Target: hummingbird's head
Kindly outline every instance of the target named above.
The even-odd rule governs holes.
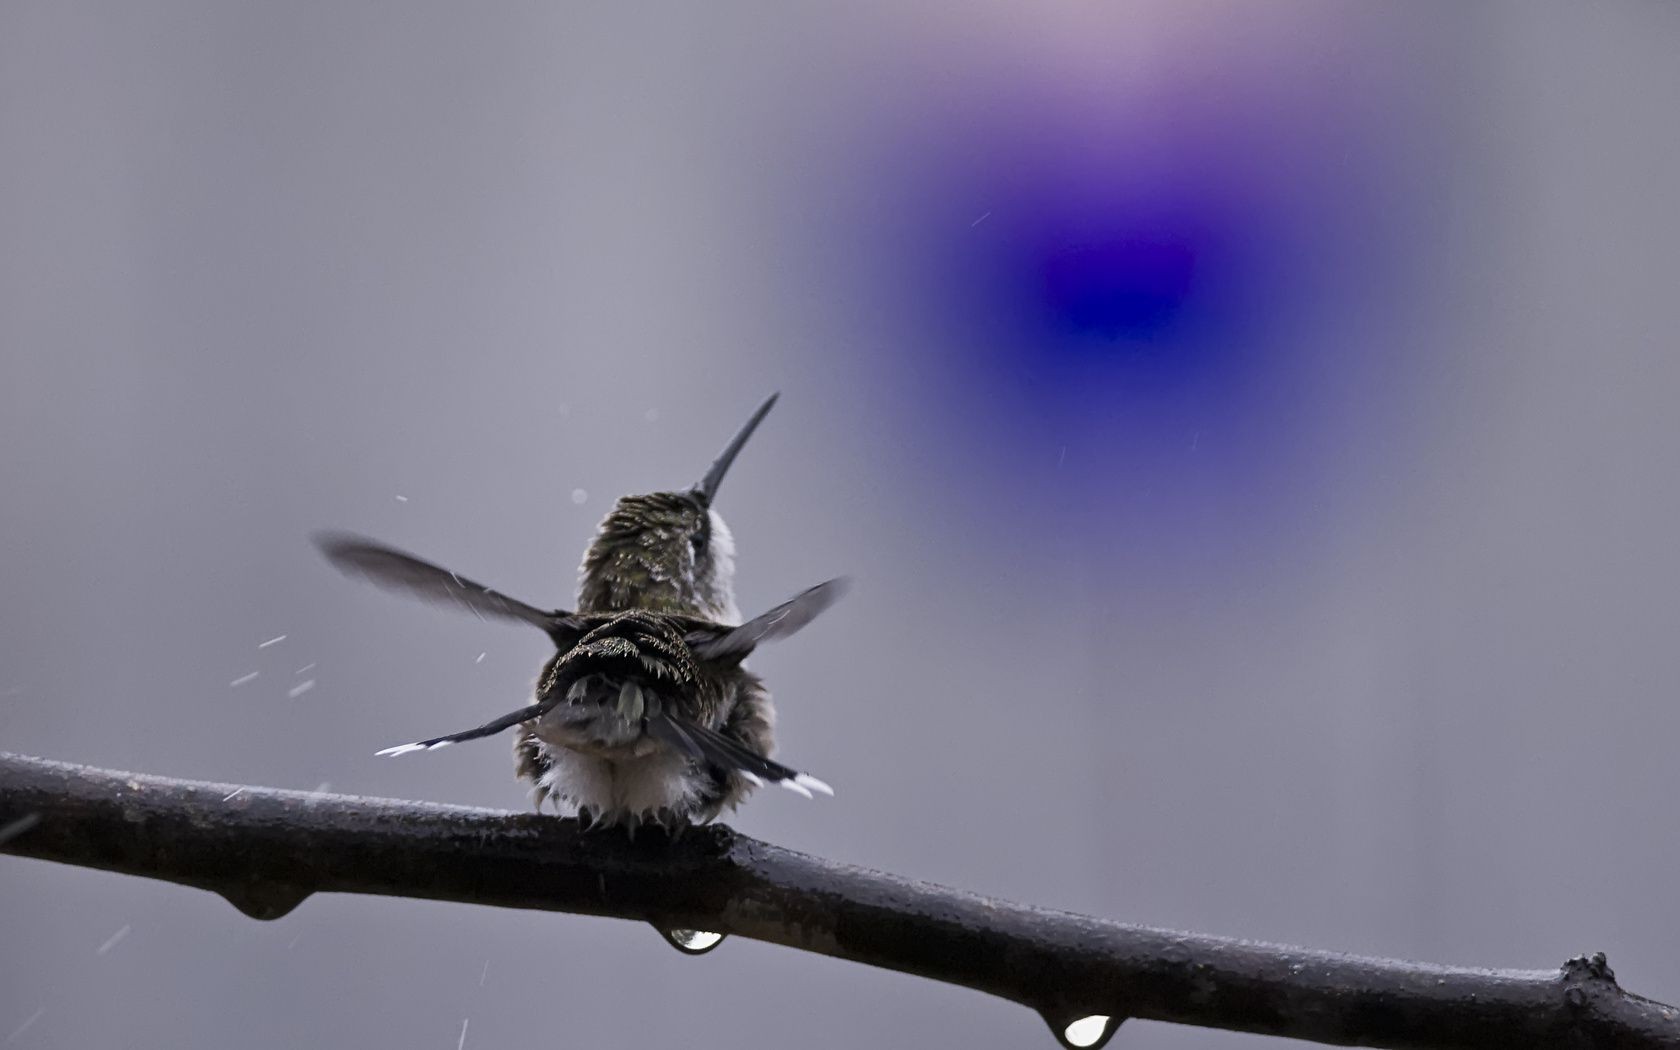
[[[716,492],[731,463],[780,395],[773,395],[762,404],[724,450],[700,482],[689,490],[622,497],[602,522],[583,560],[578,607],[580,612],[604,612],[640,608],[702,617],[732,624],[740,619],[733,592],[734,543],[726,523],[713,507]]]
[[[732,592],[734,542],[722,518],[692,491],[623,496],[600,524],[581,567],[580,612],[614,611],[635,608],[702,616],[730,623],[739,619]]]

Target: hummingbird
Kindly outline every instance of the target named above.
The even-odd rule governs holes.
[[[340,571],[431,601],[451,602],[477,614],[534,625],[550,637],[557,649],[538,678],[533,703],[468,730],[384,749],[381,756],[433,749],[517,728],[514,744],[516,775],[530,782],[537,807],[549,801],[597,827],[655,822],[674,828],[710,821],[768,782],[808,797],[833,790],[818,778],[771,760],[775,711],[765,683],[742,663],[759,644],[793,634],[836,601],[848,586],[844,578],[828,580],[741,624],[733,591],[733,538],[713,505],[720,483],[738,454],[778,399],[774,394],[758,408],[692,489],[621,497],[602,521],[582,560],[576,610],[541,609],[378,541],[343,533],[320,534],[315,543]]]

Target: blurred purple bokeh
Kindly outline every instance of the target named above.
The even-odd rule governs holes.
[[[901,88],[864,97],[834,83],[846,138],[827,144],[820,180],[801,167],[784,189],[812,219],[793,227],[797,282],[845,289],[848,301],[870,303],[875,324],[851,363],[871,385],[895,392],[897,440],[923,448],[900,483],[931,487],[983,546],[1009,546],[1029,538],[1146,577],[1150,566],[1178,576],[1192,563],[1222,574],[1270,561],[1274,545],[1315,541],[1324,523],[1321,500],[1332,487],[1346,506],[1361,477],[1378,477],[1405,445],[1431,387],[1433,295],[1448,189],[1442,165],[1461,135],[1432,66],[1398,61],[1392,35],[1406,25],[1372,10],[1296,10],[1236,37],[1195,14],[1149,13],[1158,51],[1133,56],[1103,48],[1059,52],[1004,33],[929,72],[924,54],[872,74]]]

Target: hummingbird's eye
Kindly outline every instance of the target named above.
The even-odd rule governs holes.
[[[703,554],[709,542],[710,526],[709,516],[701,518],[697,528],[691,535],[691,541],[694,553],[697,557]]]

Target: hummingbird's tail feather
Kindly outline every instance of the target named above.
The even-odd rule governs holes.
[[[682,716],[666,711],[645,720],[649,734],[691,758],[708,763],[726,771],[735,771],[754,783],[773,783],[811,799],[813,790],[831,796],[835,793],[830,786],[816,777],[795,770],[756,753],[743,744],[717,731],[705,728]]]
[[[568,612],[541,610],[393,547],[353,534],[332,532],[316,534],[314,543],[334,566],[348,575],[360,575],[384,588],[401,591],[432,602],[454,602],[476,614],[529,623],[549,634],[560,645],[569,646],[577,634],[577,625]]]
[[[831,606],[850,588],[849,578],[838,577],[812,587],[765,613],[737,627],[697,631],[690,634],[687,639],[694,654],[701,659],[710,660],[733,656],[744,657],[763,642],[789,636],[798,631]]]
[[[377,752],[377,756],[394,756],[416,751],[437,749],[455,743],[494,735],[508,728],[540,717],[559,702],[560,696],[552,696],[537,703],[491,720],[476,728],[457,733],[387,748]]]

